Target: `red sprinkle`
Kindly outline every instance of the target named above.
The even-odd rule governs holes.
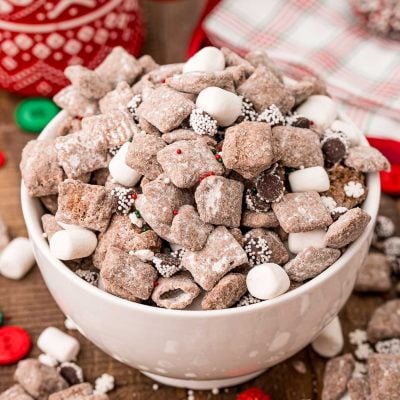
[[[177,216],[176,215],[178,214],[178,210],[173,210],[173,215]]]
[[[24,358],[29,352],[31,348],[31,340],[28,333],[20,327],[16,326],[8,326],[0,328],[0,365],[8,365],[13,364]]]
[[[218,146],[218,151],[221,152],[222,150],[222,146]]]
[[[1,150],[0,153],[0,167],[4,166],[5,164],[6,159],[5,155]]]
[[[207,176],[213,176],[215,173],[213,171],[209,171],[207,174]]]
[[[137,194],[136,193],[132,193],[131,198],[132,196],[132,199],[136,200],[137,198]]]
[[[221,157],[221,155],[220,154],[216,154],[215,157],[218,161]]]
[[[159,285],[159,281],[157,280],[155,281],[154,282],[154,287],[157,287]]]
[[[178,154],[182,154],[182,150],[181,149],[177,149],[176,152]]]
[[[242,392],[237,396],[237,400],[272,400],[270,396],[266,394],[265,393],[262,389],[254,387],[252,387]]]

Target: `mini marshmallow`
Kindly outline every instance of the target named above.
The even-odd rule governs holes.
[[[219,49],[215,47],[209,46],[210,47],[205,47],[199,51],[186,62],[183,67],[183,73],[194,72],[205,72],[222,71],[225,67],[225,58],[223,53]]]
[[[349,141],[351,146],[355,146],[359,144],[362,134],[360,131],[354,124],[345,122],[340,120],[335,120],[330,127],[331,131],[336,131],[344,133],[344,134]]]
[[[290,283],[289,277],[283,268],[276,264],[272,263],[265,263],[253,267],[249,272],[246,279],[247,288],[251,295],[259,299],[264,300],[271,299],[284,293],[289,289]]]
[[[312,347],[315,352],[324,357],[330,358],[336,356],[342,351],[344,342],[340,319],[336,316],[322,331],[318,337],[312,342]]]
[[[217,87],[209,87],[202,90],[199,94],[196,101],[196,106],[202,110],[209,114],[217,120],[218,125],[225,127],[233,124],[241,114],[241,105],[242,103],[240,97],[233,93]]]
[[[97,246],[97,237],[92,231],[82,228],[77,229],[69,229],[56,232],[49,240],[50,250],[53,256],[61,260],[72,260],[84,258],[89,256],[93,253]]]
[[[323,129],[325,129],[329,127],[337,117],[338,111],[335,103],[330,97],[321,95],[312,95],[303,103],[297,108],[296,112],[302,116],[314,122],[314,124]]]
[[[18,237],[11,241],[2,252],[0,256],[0,273],[5,277],[11,279],[18,280],[24,277],[35,264],[35,260],[31,243],[28,238]]]
[[[138,183],[142,176],[135,170],[131,168],[126,164],[125,160],[128,150],[130,143],[128,142],[123,145],[112,159],[109,164],[109,170],[110,174],[115,181],[120,184],[129,187],[133,187]]]
[[[319,166],[301,169],[290,173],[288,177],[292,192],[303,192],[312,191],[323,192],[329,190],[330,186],[330,182],[329,177],[325,169]]]
[[[37,344],[40,350],[49,355],[53,357],[60,362],[65,362],[75,360],[78,354],[80,349],[80,345],[78,341],[73,337],[54,327],[48,327],[41,333],[37,341]]]
[[[141,249],[133,252],[133,256],[134,255],[142,261],[144,262],[148,261],[152,261],[154,257],[154,252],[148,249]]]
[[[311,231],[307,232],[291,233],[288,236],[288,247],[290,252],[294,254],[300,253],[300,252],[309,247],[324,248],[325,246],[324,240],[326,232],[324,230],[318,229]]]

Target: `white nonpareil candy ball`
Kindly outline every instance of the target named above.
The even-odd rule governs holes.
[[[305,168],[293,172],[288,175],[290,186],[293,192],[302,192],[311,191],[324,192],[329,190],[330,184],[329,176],[324,168],[320,166]]]
[[[18,280],[24,277],[35,264],[35,260],[31,243],[28,238],[18,237],[11,241],[4,249],[0,255],[0,272],[5,278]]]
[[[202,110],[209,114],[217,120],[218,125],[225,127],[233,124],[241,114],[241,101],[240,97],[233,93],[217,87],[209,87],[202,90],[199,94],[196,101],[196,106]]]
[[[64,362],[71,361],[76,359],[80,349],[80,345],[78,341],[73,337],[54,327],[48,327],[41,333],[37,341],[37,344],[40,350],[49,355],[53,357],[60,362]]]
[[[360,143],[360,139],[362,135],[361,131],[357,128],[354,124],[345,122],[340,120],[335,120],[329,128],[333,131],[340,132],[344,134],[348,140],[351,146],[355,146],[359,144]]]
[[[309,247],[320,248],[324,248],[325,246],[324,240],[326,233],[324,230],[314,230],[314,231],[295,233],[290,233],[288,236],[288,247],[291,253],[295,254],[299,253],[305,249]]]
[[[315,125],[323,129],[325,129],[329,127],[337,117],[338,113],[336,105],[334,101],[330,97],[321,95],[312,95],[303,103],[295,111],[302,116],[305,117],[314,122]]]
[[[320,334],[312,343],[312,349],[320,355],[328,358],[333,357],[337,355],[342,351],[344,342],[342,329],[340,321],[338,317],[335,317],[323,330]]]
[[[110,174],[115,181],[120,184],[129,187],[133,187],[138,183],[142,176],[135,170],[131,168],[126,164],[125,160],[126,156],[130,143],[128,142],[123,145],[112,159],[109,164],[109,170]]]
[[[97,237],[92,231],[82,228],[78,228],[76,229],[71,229],[58,231],[50,238],[49,243],[51,254],[60,260],[71,260],[84,258],[90,256],[96,248],[97,244]]]
[[[223,53],[219,49],[215,47],[209,46],[210,47],[205,47],[199,51],[194,55],[184,64],[183,69],[183,73],[192,72],[205,72],[222,71],[225,67],[225,58]]]
[[[251,295],[259,299],[264,300],[271,299],[284,293],[289,289],[290,283],[289,277],[283,268],[274,263],[265,263],[253,267],[249,272],[246,279],[247,288]]]

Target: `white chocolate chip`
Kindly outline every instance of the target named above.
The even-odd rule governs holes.
[[[343,334],[340,321],[338,317],[336,316],[322,331],[318,337],[312,342],[312,349],[320,355],[324,357],[333,357],[339,354],[342,350],[344,341]]]
[[[301,169],[290,173],[288,177],[291,188],[293,192],[301,192],[312,191],[323,192],[329,190],[330,184],[329,176],[324,168],[319,166]]]
[[[251,295],[259,299],[264,300],[271,299],[284,293],[289,289],[290,283],[289,277],[283,268],[276,264],[272,263],[265,263],[253,267],[249,272],[246,279],[247,288]]]
[[[226,126],[232,125],[241,114],[241,105],[242,103],[240,97],[233,93],[217,87],[209,87],[202,90],[199,94],[196,101],[196,106],[210,115],[218,121],[218,125],[225,127]]]
[[[225,67],[225,58],[223,53],[216,47],[209,46],[203,48],[194,55],[184,64],[183,69],[183,73],[194,72],[205,72],[222,71]]]

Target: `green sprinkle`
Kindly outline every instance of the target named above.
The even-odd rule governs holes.
[[[217,153],[217,150],[216,149],[212,149],[212,153],[215,154]]]
[[[139,210],[135,210],[135,214],[138,219],[139,217],[140,219],[141,215]]]
[[[142,228],[142,232],[145,232],[149,230],[149,227],[146,225],[145,224]]]
[[[221,158],[220,157],[217,161],[220,163],[223,163],[223,159]]]

